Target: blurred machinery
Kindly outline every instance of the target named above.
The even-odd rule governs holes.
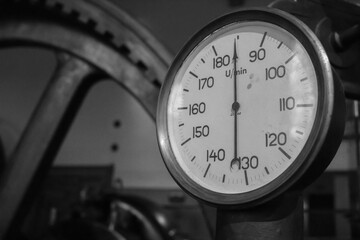
[[[247,1],[239,0],[219,1],[185,1],[181,7],[194,11],[199,18],[198,25],[185,26],[181,17],[171,21],[180,25],[164,28],[185,33],[174,36],[162,29],[161,24],[146,29],[135,19],[146,20],[152,13],[143,16],[138,12],[134,19],[123,8],[129,3],[125,1],[107,0],[100,1],[92,0],[1,0],[0,5],[0,48],[24,46],[51,49],[56,53],[57,66],[33,114],[14,151],[10,154],[9,149],[12,144],[0,135],[0,164],[2,171],[0,181],[0,239],[27,239],[19,230],[36,196],[72,123],[86,95],[97,82],[105,80],[113,81],[128,92],[138,101],[149,116],[154,120],[159,90],[173,56],[164,46],[168,46],[174,54],[190,34],[207,21],[221,14],[245,7],[260,6],[278,8],[290,13],[306,23],[318,36],[325,48],[330,60],[336,77],[340,78],[345,88],[345,92],[349,102],[349,119],[354,123],[346,130],[346,136],[356,140],[356,157],[358,166],[360,166],[359,134],[358,123],[359,118],[357,101],[360,97],[360,84],[358,80],[360,73],[359,49],[360,26],[360,3],[355,0],[307,0]],[[67,221],[55,224],[49,231],[44,231],[45,239],[74,239],[87,233],[90,239],[188,239],[185,235],[179,234],[169,222],[170,218],[155,204],[145,199],[124,194],[122,190],[102,189],[94,194],[84,193],[78,206],[71,206],[71,216]],[[355,179],[352,183],[351,209],[355,210],[350,218],[353,239],[359,237],[360,213],[360,167],[350,178]],[[161,10],[166,10],[169,17],[179,3],[154,1],[153,5],[164,6]],[[207,13],[203,8],[204,4],[214,4],[218,10]],[[174,196],[175,201],[183,197]]]

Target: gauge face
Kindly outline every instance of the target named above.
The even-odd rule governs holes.
[[[187,58],[174,80],[174,85],[170,95],[167,115],[170,141],[179,164],[189,177],[205,188],[216,192],[229,193],[245,193],[262,187],[279,177],[292,164],[303,148],[312,129],[317,109],[318,93],[317,78],[310,58],[305,49],[294,36],[275,25],[262,22],[247,22],[228,25],[209,36],[195,48],[191,55]]]
[[[326,68],[316,70],[321,55],[313,45],[304,42],[304,30],[297,25],[284,27],[280,21],[269,21],[256,17],[252,20],[221,21],[216,25],[204,30],[178,57],[168,75],[169,84],[160,98],[160,104],[164,105],[158,117],[164,119],[160,128],[166,132],[166,137],[159,139],[160,145],[166,145],[165,161],[170,171],[178,182],[192,194],[211,202],[222,203],[245,202],[260,198],[273,192],[294,180],[299,170],[303,168],[305,160],[311,158],[309,154],[319,134],[318,124],[323,115],[324,101],[327,90],[323,78],[332,79]],[[301,37],[295,35],[300,32]],[[296,28],[295,34],[292,28]]]

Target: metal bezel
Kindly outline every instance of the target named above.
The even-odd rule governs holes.
[[[316,164],[316,160],[320,158],[325,159],[330,163],[333,153],[320,150],[324,147],[324,143],[329,137],[328,133],[333,122],[334,106],[334,86],[331,69],[327,56],[320,42],[311,30],[303,23],[291,15],[276,9],[260,9],[256,8],[235,12],[217,19],[208,25],[191,38],[176,57],[167,74],[166,79],[159,96],[157,118],[157,127],[158,141],[163,158],[167,168],[177,183],[187,192],[199,199],[212,204],[228,205],[239,205],[246,207],[262,203],[274,198],[295,185],[303,187],[300,183],[301,179],[312,165]],[[182,63],[197,45],[204,39],[216,30],[232,23],[242,21],[265,21],[276,25],[284,29],[294,35],[306,49],[311,59],[315,69],[318,83],[318,107],[313,127],[308,139],[302,151],[291,166],[282,173],[279,177],[263,187],[250,192],[238,194],[225,194],[211,191],[202,187],[187,176],[177,162],[169,142],[167,120],[167,108],[169,96],[175,76]],[[327,166],[328,163],[321,163],[320,166]],[[321,151],[322,156],[318,156]]]

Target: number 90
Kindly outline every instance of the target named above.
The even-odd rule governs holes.
[[[258,51],[254,50],[249,53],[250,61],[251,62],[256,62],[254,61],[260,60],[260,61],[264,59],[265,59],[266,55],[266,52],[264,48],[260,48]]]

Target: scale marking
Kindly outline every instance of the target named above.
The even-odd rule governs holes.
[[[192,139],[190,138],[188,138],[188,139],[184,141],[181,145],[182,147],[184,145]]]
[[[267,32],[264,32],[260,45],[261,48],[263,44],[266,36],[267,34]]]
[[[290,160],[291,158],[291,157],[283,148],[279,147],[278,149],[284,154],[284,156]]]
[[[296,53],[292,55],[289,59],[285,61],[285,64],[287,64],[295,57]]]
[[[296,107],[313,107],[313,104],[297,104]]]
[[[194,73],[192,71],[188,72],[196,78],[198,78],[198,76]]]
[[[205,178],[208,172],[210,167],[211,167],[211,163],[209,163],[203,177]]]
[[[215,54],[215,56],[218,56],[217,52],[214,46],[212,44],[212,48]]]
[[[246,185],[250,184],[248,182],[248,177],[247,172],[248,171],[244,170],[245,179]]]
[[[302,131],[296,130],[296,133],[300,135],[303,135],[304,133]]]

